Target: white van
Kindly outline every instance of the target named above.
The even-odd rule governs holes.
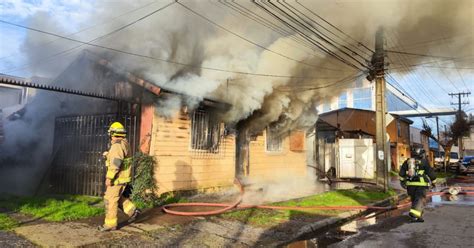
[[[451,151],[449,155],[449,165],[452,165],[458,163],[460,158],[459,155],[459,147],[457,146],[452,146],[451,149]],[[441,151],[437,152],[435,155],[435,163],[437,167],[439,166],[443,166],[444,161],[445,157],[445,153],[443,148],[441,147],[440,146]]]

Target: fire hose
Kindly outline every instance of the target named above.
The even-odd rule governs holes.
[[[240,194],[237,200],[232,203],[204,203],[200,202],[186,203],[179,203],[167,204],[162,207],[163,211],[169,214],[181,216],[205,216],[221,214],[232,209],[238,209],[240,210],[252,208],[262,209],[283,210],[393,210],[408,207],[411,203],[410,201],[395,205],[396,206],[376,206],[372,205],[364,206],[308,206],[304,207],[300,206],[281,206],[259,205],[250,205],[240,204],[242,200],[244,192],[244,189],[240,181],[236,179],[234,183],[239,187]],[[474,187],[459,187],[455,189],[446,188],[438,192],[430,192],[426,195],[429,197],[436,195],[444,195],[452,193],[455,194],[474,195],[474,192],[470,192],[465,190],[474,190]],[[172,210],[169,208],[179,208],[181,207],[221,207],[221,209],[208,211],[189,212]]]

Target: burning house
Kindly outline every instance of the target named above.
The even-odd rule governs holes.
[[[16,124],[27,121],[32,114],[43,116],[42,120],[34,123],[46,136],[33,137],[32,143],[42,142],[46,145],[38,152],[43,158],[44,164],[39,166],[37,172],[39,176],[30,188],[35,189],[40,184],[58,193],[101,195],[103,191],[104,171],[103,161],[99,161],[108,144],[107,128],[110,123],[118,120],[125,124],[129,134],[130,143],[133,151],[140,150],[155,157],[157,164],[155,172],[159,193],[181,191],[206,191],[224,187],[231,187],[236,176],[253,180],[274,181],[280,178],[305,177],[307,165],[306,157],[305,132],[299,129],[280,131],[275,122],[273,126],[255,128],[254,123],[259,123],[258,118],[251,117],[238,123],[225,123],[223,116],[232,109],[231,105],[209,99],[196,97],[159,87],[155,84],[139,77],[90,52],[85,51],[45,88],[53,90],[70,89],[72,94],[39,91],[31,103],[25,106],[23,115],[16,120]],[[87,91],[103,97],[87,96]]]

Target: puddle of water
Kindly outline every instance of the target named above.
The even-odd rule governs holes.
[[[399,209],[388,211],[378,212],[374,212],[338,227],[323,234],[320,234],[311,239],[299,241],[292,243],[287,246],[289,248],[297,248],[302,247],[306,248],[315,247],[325,247],[342,241],[359,232],[361,228],[365,227],[372,226],[386,219],[399,216],[406,215],[407,208],[403,209]],[[438,207],[445,204],[470,205],[474,205],[474,196],[470,195],[459,195],[455,196],[447,195],[440,196],[439,194],[431,197],[428,201],[427,207]],[[392,223],[387,225],[388,229],[391,225],[394,227],[398,224]],[[400,221],[401,225],[406,221]]]
[[[472,195],[445,195],[441,196],[437,195],[438,196],[432,196],[431,198],[431,202],[427,205],[430,207],[436,207],[442,205],[463,205],[474,206],[474,196]]]

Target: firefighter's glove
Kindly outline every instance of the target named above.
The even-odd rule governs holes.
[[[406,181],[400,181],[400,184],[403,189],[407,189]]]

